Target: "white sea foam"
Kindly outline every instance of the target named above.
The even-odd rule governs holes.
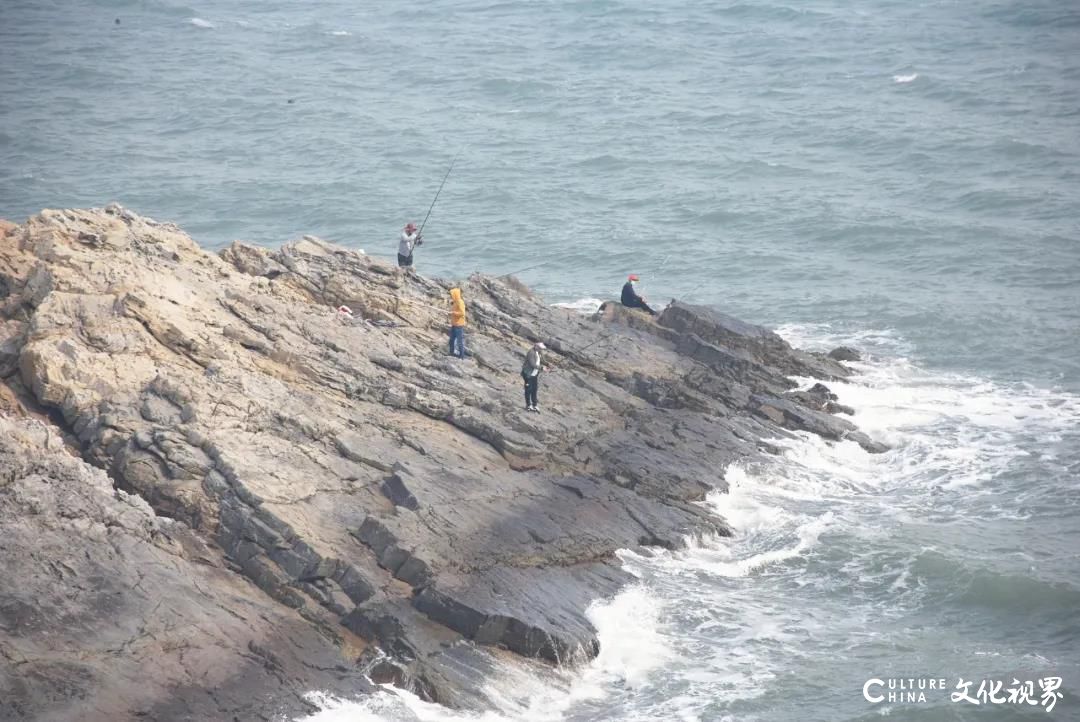
[[[319,712],[304,718],[302,722],[365,722],[369,720],[415,720],[426,722],[559,722],[575,704],[602,699],[611,688],[638,689],[647,685],[652,671],[671,660],[673,654],[667,643],[669,636],[662,631],[660,620],[664,613],[663,603],[642,585],[632,585],[609,600],[596,601],[585,613],[596,629],[601,648],[600,655],[579,670],[553,671],[543,673],[507,664],[500,667],[499,673],[485,685],[484,692],[498,709],[481,713],[456,711],[424,701],[407,691],[384,685],[381,692],[358,700],[344,700],[318,692],[308,694],[306,699],[321,708]]]
[[[758,552],[758,545],[751,543],[733,545],[727,541],[707,545],[691,544],[680,561],[687,569],[696,569],[713,575],[725,577],[746,577],[761,569],[802,555],[816,544],[820,535],[832,520],[832,515],[827,513],[822,516],[791,525],[788,529],[793,530],[792,539],[786,539],[787,534],[776,534],[775,530],[767,536],[780,541],[775,548],[769,548],[772,539],[766,538],[761,545],[767,548]]]
[[[410,692],[384,685],[381,692],[356,700],[345,700],[317,692],[306,695],[307,700],[321,709],[317,712],[304,718],[303,722],[475,722],[500,722],[508,718],[494,711],[480,714],[455,711],[437,704],[426,702]]]
[[[553,306],[570,309],[584,315],[590,315],[597,312],[603,301],[596,298],[584,298],[573,301],[556,303],[552,304]]]
[[[587,611],[587,616],[596,628],[601,650],[599,655],[587,668],[585,678],[598,676],[606,680],[617,680],[632,688],[640,687],[647,682],[652,671],[669,661],[672,654],[660,620],[665,616],[664,602],[650,593],[646,586],[634,585],[622,591],[611,600],[598,602]],[[626,634],[628,629],[634,629],[634,634]]]
[[[328,34],[332,36],[339,37],[345,37],[353,35],[351,32],[343,30],[336,30],[334,31],[330,31]]]
[[[794,346],[807,350],[826,351],[841,345],[853,346],[864,352],[892,358],[910,356],[915,348],[892,329],[841,329],[827,323],[816,324],[793,324],[781,325],[775,329],[777,333]]]
[[[197,17],[193,17],[188,20],[189,24],[199,28],[208,29],[212,29],[216,27],[213,23],[204,19]]]
[[[1009,463],[1030,453],[1023,442],[1037,435],[1043,442],[1080,425],[1080,398],[1026,385],[1004,385],[976,377],[927,370],[902,357],[846,364],[860,373],[845,382],[826,382],[842,401],[856,409],[855,423],[869,435],[894,447],[894,451],[879,456],[861,455],[851,448],[810,437],[788,452],[788,458],[826,473],[833,478],[842,478],[852,471],[911,486],[951,488],[980,485],[1000,473]],[[816,382],[812,379],[795,379],[805,386]]]
[[[908,74],[898,74],[893,76],[894,82],[904,84],[912,82],[919,77],[919,73],[912,73]]]

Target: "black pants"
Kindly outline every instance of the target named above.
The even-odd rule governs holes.
[[[398,264],[399,267],[411,267],[413,264],[413,259],[411,254],[408,256],[403,256],[400,252],[397,256]]]
[[[538,404],[537,398],[538,394],[539,376],[524,377],[524,387],[526,407],[537,406]]]
[[[627,299],[622,302],[625,308],[639,308],[646,311],[651,315],[656,315],[656,313],[644,300],[638,299],[630,300],[632,299]]]

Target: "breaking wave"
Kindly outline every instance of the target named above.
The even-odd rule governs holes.
[[[510,665],[503,665],[499,676],[489,681],[484,691],[500,708],[482,713],[455,711],[423,700],[410,692],[386,685],[375,695],[356,701],[344,700],[316,692],[306,698],[322,710],[306,718],[303,722],[363,722],[367,720],[401,720],[429,722],[495,722],[524,720],[550,722],[568,719],[573,708],[603,701],[610,686],[640,689],[647,685],[653,671],[673,657],[660,621],[665,612],[663,602],[641,585],[632,585],[609,600],[596,601],[587,612],[601,642],[601,652],[595,660],[575,673],[553,670],[541,676]],[[625,634],[627,629],[634,629],[634,635]]]

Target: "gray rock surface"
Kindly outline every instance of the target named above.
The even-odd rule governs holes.
[[[861,361],[861,355],[859,351],[849,346],[841,346],[833,349],[829,352],[828,356],[833,359],[839,361]]]
[[[351,645],[359,653],[365,644],[344,630],[318,628],[293,610],[268,600],[262,590],[224,567],[222,555],[183,523],[157,516],[142,498],[116,489],[106,473],[72,456],[51,426],[36,420],[0,418],[0,537],[3,550],[3,585],[0,589],[0,720],[117,720],[142,715],[152,719],[265,719],[312,709],[300,696],[318,685],[346,695],[370,688],[360,671],[341,657],[341,647]]]
[[[828,389],[799,392],[788,375],[841,379],[851,372],[829,357],[795,350],[773,333],[704,308],[674,303],[655,320],[611,302],[592,319],[547,305],[514,280],[475,276],[460,284],[469,310],[466,361],[445,356],[449,282],[402,274],[389,263],[309,237],[273,251],[237,243],[219,254],[205,252],[179,230],[112,205],[104,211],[45,211],[22,226],[0,225],[0,413],[15,432],[0,458],[0,531],[21,541],[4,558],[3,578],[27,579],[21,589],[0,588],[0,654],[21,664],[2,678],[25,716],[45,719],[94,697],[103,716],[156,709],[173,718],[251,718],[277,704],[295,709],[301,689],[366,690],[357,673],[409,686],[429,699],[460,707],[484,707],[482,676],[499,648],[548,663],[575,664],[598,653],[598,641],[583,611],[593,599],[614,593],[626,580],[613,552],[638,545],[682,546],[689,535],[730,531],[697,503],[711,490],[724,490],[724,466],[771,450],[763,440],[800,430],[883,449],[842,418]],[[550,349],[540,393],[541,414],[524,413],[519,370],[523,353],[538,340]],[[188,629],[182,649],[141,635],[167,641],[167,624]],[[213,659],[211,676],[199,677],[189,660]],[[78,649],[101,650],[81,667],[70,661]],[[55,634],[33,634],[24,618]],[[52,541],[34,551],[36,533]],[[29,515],[32,495],[45,499]]]

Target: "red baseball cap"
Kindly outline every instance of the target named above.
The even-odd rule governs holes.
[[[628,280],[633,281],[638,281],[639,277],[638,276],[634,274],[630,274],[628,278]]]

